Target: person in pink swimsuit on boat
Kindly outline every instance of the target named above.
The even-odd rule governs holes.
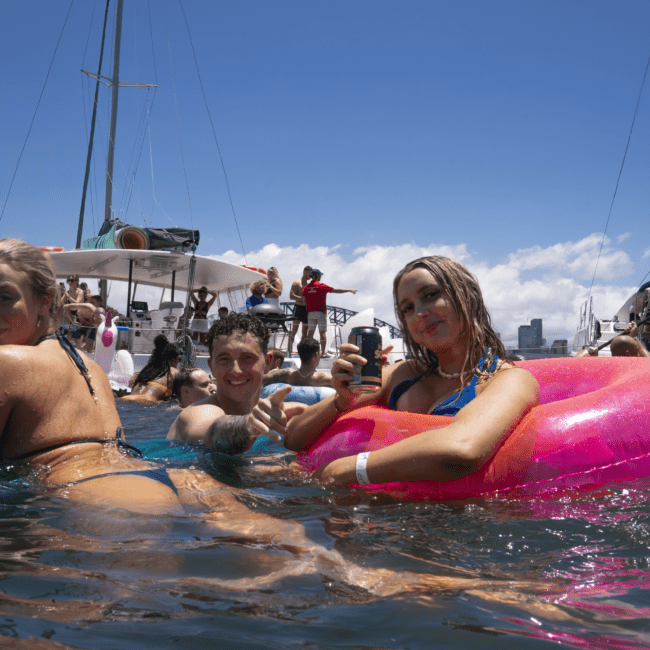
[[[331,370],[336,395],[308,408],[289,422],[283,445],[290,450],[304,450],[342,413],[367,405],[383,405],[395,410],[454,416],[449,426],[420,433],[400,442],[366,454],[342,458],[322,466],[314,473],[314,478],[340,485],[425,480],[454,480],[478,470],[492,455],[526,413],[539,402],[539,386],[531,374],[507,361],[505,348],[494,331],[476,278],[460,263],[447,257],[431,256],[412,261],[396,275],[393,288],[395,308],[409,355],[407,360],[384,368],[381,388],[376,392],[358,393],[348,385],[366,362],[355,345],[343,344]]]

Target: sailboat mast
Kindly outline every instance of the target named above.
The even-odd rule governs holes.
[[[123,0],[117,0],[115,34],[113,67],[111,117],[106,175],[105,210],[105,221],[110,220],[111,216],[112,194],[113,182],[112,184],[117,115],[119,83],[119,69],[123,6]]]

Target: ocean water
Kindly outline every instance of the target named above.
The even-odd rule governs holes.
[[[520,500],[495,499],[458,503],[402,503],[349,490],[321,488],[290,471],[291,454],[271,453],[250,456],[245,463],[175,460],[173,465],[198,466],[243,489],[250,510],[303,524],[312,540],[341,555],[357,577],[388,569],[396,583],[409,571],[426,577],[425,584],[390,595],[377,594],[342,574],[334,575],[327,569],[278,573],[277,580],[268,580],[269,568],[295,557],[282,546],[252,537],[225,535],[206,524],[205,513],[195,510],[174,518],[147,517],[75,504],[47,495],[9,471],[0,472],[0,647],[117,649],[168,648],[292,648],[301,649],[550,648],[558,647],[624,649],[650,647],[650,479],[603,487],[589,493],[556,499]],[[169,407],[117,404],[129,443],[163,438],[178,412]],[[257,470],[275,467],[273,474]]]

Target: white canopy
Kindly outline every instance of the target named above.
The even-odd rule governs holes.
[[[82,279],[102,279],[127,282],[129,278],[129,261],[133,259],[132,274],[132,282],[150,286],[170,288],[172,284],[172,274],[175,270],[174,286],[177,291],[185,291],[189,289],[189,275],[191,254],[174,253],[165,251],[111,249],[97,249],[50,253],[56,272],[57,278],[64,278],[75,273]],[[205,285],[210,291],[221,292],[238,289],[247,289],[252,282],[267,277],[258,272],[236,265],[197,255],[193,289]]]

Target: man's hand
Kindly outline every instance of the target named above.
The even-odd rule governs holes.
[[[291,390],[292,386],[285,386],[272,394],[267,398],[260,399],[250,415],[248,417],[248,423],[251,437],[253,440],[260,435],[264,435],[277,442],[281,442],[282,438],[277,433],[285,435],[288,419],[284,409],[284,400]]]

